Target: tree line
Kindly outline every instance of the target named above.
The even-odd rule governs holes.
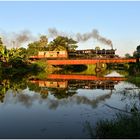
[[[0,62],[10,64],[15,63],[17,61],[23,62],[27,62],[29,56],[33,55],[37,55],[39,51],[50,51],[57,50],[55,51],[65,50],[69,51],[70,50],[74,50],[79,46],[75,45],[77,44],[77,41],[76,41],[71,38],[61,36],[57,36],[56,38],[49,42],[47,36],[43,35],[41,36],[40,36],[39,40],[28,44],[27,48],[26,48],[19,46],[15,46],[14,48],[10,48],[10,49],[5,46],[2,41],[2,38],[0,38]]]

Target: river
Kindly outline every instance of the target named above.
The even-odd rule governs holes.
[[[1,81],[1,92],[0,96],[1,100],[0,107],[0,138],[12,138],[16,139],[29,138],[37,139],[44,138],[48,139],[51,138],[66,138],[64,139],[71,138],[90,138],[89,132],[86,126],[87,123],[90,123],[94,129],[98,121],[106,119],[112,119],[116,117],[116,113],[120,112],[129,113],[131,106],[139,103],[139,88],[134,85],[134,84],[127,82],[126,78],[114,71],[111,73],[103,77],[98,77],[91,75],[64,75],[54,74],[47,76],[50,78],[44,80],[32,79],[24,79],[14,82],[9,81],[8,79]]]

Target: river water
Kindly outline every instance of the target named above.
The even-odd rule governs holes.
[[[35,79],[25,80],[14,82],[7,80],[1,82],[1,86],[0,121],[0,138],[40,138],[54,138],[52,139],[59,138],[91,138],[87,128],[87,122],[93,127],[93,132],[95,126],[98,121],[105,119],[112,119],[116,117],[116,113],[123,112],[129,112],[130,108],[135,104],[139,104],[139,89],[135,85],[128,82],[126,80],[123,76],[115,72],[109,74],[104,77],[100,77],[83,75],[64,75],[54,74],[50,75],[48,79],[40,80]]]

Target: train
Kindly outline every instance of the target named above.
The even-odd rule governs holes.
[[[88,58],[86,59],[95,58],[113,58],[118,56],[115,54],[115,51],[117,51],[113,49],[107,50],[103,49],[101,50],[89,49],[85,49],[87,50],[80,50],[72,51],[68,52],[68,56],[71,58],[85,58],[83,59]]]
[[[84,50],[74,50],[66,51],[68,50],[54,51],[40,51],[39,50],[38,55],[34,56],[30,56],[30,59],[44,59],[42,58],[49,59],[85,59],[100,58],[114,58],[118,57],[115,53],[116,50],[114,49],[109,49],[111,50],[107,49],[108,50],[104,49],[100,50],[101,49],[88,49]]]

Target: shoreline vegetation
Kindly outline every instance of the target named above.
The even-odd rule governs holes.
[[[27,74],[31,74],[35,75],[40,72],[46,72],[46,74],[51,71],[52,73],[52,71],[60,69],[60,68],[53,67],[48,66],[46,62],[42,60],[39,60],[33,63],[29,60],[29,57],[35,55],[37,55],[39,51],[51,51],[56,50],[54,51],[67,50],[74,50],[79,46],[75,45],[78,43],[76,41],[70,38],[65,37],[61,36],[57,36],[53,41],[48,42],[48,38],[44,35],[40,36],[39,40],[31,43],[27,45],[27,48],[24,48],[20,46],[14,46],[13,48],[9,48],[9,49],[3,44],[2,39],[1,37],[0,40],[0,75],[7,76],[22,75]],[[13,44],[20,44],[22,43],[18,42],[13,41]],[[20,38],[22,39],[23,38],[24,40],[24,35],[22,36],[21,34]],[[20,40],[15,40],[18,41]]]
[[[96,125],[95,128],[92,127],[90,123],[86,122],[86,126],[85,126],[88,133],[91,138],[95,138],[102,139],[102,138],[107,139],[118,139],[122,138],[129,139],[136,138],[134,139],[140,138],[140,113],[138,112],[132,112],[132,114],[124,114],[120,113],[116,114],[116,118],[115,118],[112,120],[107,120],[109,119],[99,121]]]

